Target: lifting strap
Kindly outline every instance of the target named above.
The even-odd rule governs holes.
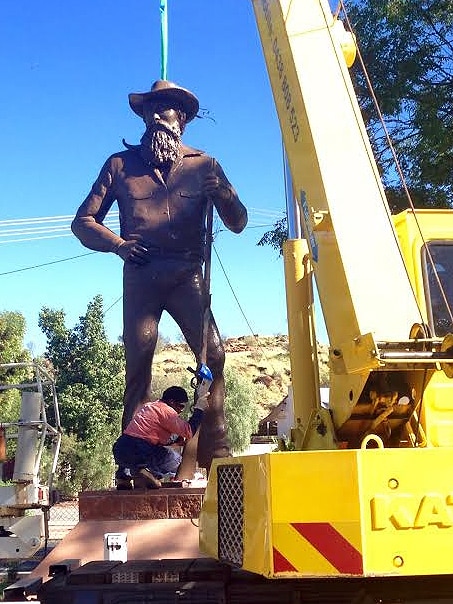
[[[168,28],[167,5],[167,0],[160,0],[161,31],[161,79],[166,81],[167,77],[167,72],[168,50]]]
[[[206,230],[205,259],[204,274],[205,306],[203,320],[202,347],[200,357],[200,364],[206,364],[207,358],[207,341],[210,318],[211,310],[211,295],[210,291],[211,273],[212,242],[213,240],[213,203],[209,198],[207,207]]]
[[[205,261],[204,266],[204,274],[205,306],[203,314],[202,337],[202,345],[200,357],[197,361],[199,366],[206,363],[207,353],[207,343],[211,312],[211,295],[210,291],[211,271],[211,265],[213,234],[213,201],[209,198],[207,202],[206,215]],[[182,461],[178,469],[175,480],[192,480],[196,467],[198,445],[198,441],[201,425],[194,435],[186,444],[183,451]],[[215,161],[212,157],[212,169],[214,172],[215,166]]]

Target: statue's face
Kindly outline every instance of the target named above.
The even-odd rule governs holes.
[[[180,134],[182,129],[181,118],[181,114],[180,110],[169,103],[153,103],[149,102],[144,104],[143,111],[144,120],[147,128],[160,127],[172,131],[170,132]]]
[[[143,111],[143,115],[146,126],[146,130],[140,142],[143,148],[147,148],[152,156],[152,160],[154,164],[162,164],[174,161],[178,158],[181,147],[181,136],[185,119],[185,114],[179,109],[170,104],[150,102],[144,104]]]

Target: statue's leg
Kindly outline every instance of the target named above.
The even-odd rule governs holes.
[[[213,381],[210,387],[209,407],[205,413],[200,430],[198,450],[198,461],[200,466],[209,469],[213,458],[229,456],[230,450],[226,433],[224,409],[225,388],[223,371],[225,360],[225,354],[220,335],[210,310],[206,316],[208,321],[207,338],[207,355],[206,362],[213,375]],[[204,291],[202,272],[200,267],[192,267],[191,271],[188,270],[186,276],[173,288],[171,296],[167,298],[166,309],[178,324],[190,348],[199,363],[203,342],[203,327],[205,316],[205,303],[206,297]]]
[[[211,313],[208,330],[207,353],[206,363],[213,373],[214,380],[210,388],[209,407],[206,412],[201,425],[198,446],[198,462],[200,466],[209,470],[213,458],[230,456],[230,447],[226,432],[224,402],[225,396],[225,383],[223,371],[225,362],[225,353],[218,329]]]
[[[124,406],[122,422],[123,431],[131,419],[137,407],[142,403],[150,399],[151,393],[152,362],[158,335],[158,324],[162,313],[161,288],[160,284],[151,265],[141,266],[125,266],[124,275],[123,304],[123,338],[126,362],[126,382],[123,402]]]

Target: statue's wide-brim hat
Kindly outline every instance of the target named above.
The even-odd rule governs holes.
[[[199,108],[199,102],[195,95],[188,90],[179,86],[176,84],[167,80],[159,80],[153,83],[150,91],[142,93],[133,93],[129,94],[129,102],[130,106],[135,113],[143,118],[143,106],[145,102],[168,102],[170,101],[175,103],[175,108],[181,108],[185,113],[187,122],[191,121],[197,115]]]

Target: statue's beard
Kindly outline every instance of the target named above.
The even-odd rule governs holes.
[[[173,128],[161,122],[150,125],[147,129],[141,140],[141,145],[145,148],[147,157],[155,164],[159,165],[169,162],[174,162],[179,156],[182,143],[181,138],[181,131],[178,124],[175,124]]]

